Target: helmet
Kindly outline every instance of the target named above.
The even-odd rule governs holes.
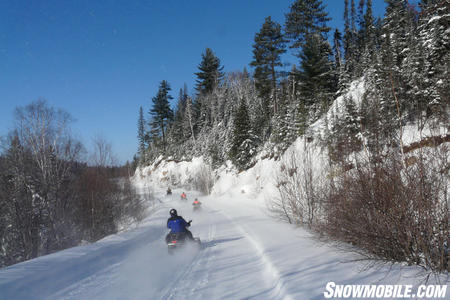
[[[177,216],[177,212],[176,209],[171,209],[170,211],[170,215],[173,217]]]

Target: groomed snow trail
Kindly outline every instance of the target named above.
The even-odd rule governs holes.
[[[224,298],[233,299],[251,298],[274,299],[289,299],[288,295],[283,292],[279,287],[280,278],[273,271],[273,267],[262,252],[258,248],[253,239],[237,224],[217,210],[205,207],[201,212],[194,212],[193,217],[194,221],[192,230],[195,235],[202,237],[202,250],[198,252],[193,260],[186,268],[179,272],[161,299],[220,299]]]
[[[340,251],[332,245],[319,242],[307,231],[276,220],[267,215],[267,210],[243,195],[229,195],[201,197],[192,191],[188,193],[189,201],[183,202],[178,199],[180,192],[174,191],[174,196],[162,196],[152,213],[136,228],[111,236],[92,244],[69,249],[12,266],[0,270],[0,299],[199,299],[323,299],[326,284],[331,281],[341,284],[420,284],[423,277],[417,277],[417,267],[387,266],[363,270],[364,264],[354,259],[361,258],[352,253]],[[202,242],[202,247],[185,247],[173,255],[168,254],[164,238],[167,232],[166,223],[171,208],[175,208],[187,220],[193,220],[191,230]],[[194,196],[204,203],[201,211],[194,213],[191,203]],[[443,278],[440,284],[448,283],[448,278]]]
[[[274,299],[290,299],[280,286],[280,278],[253,238],[238,224],[218,210],[206,205],[198,212],[194,212],[190,203],[181,202],[176,196],[164,198],[157,208],[139,228],[108,237],[94,244],[72,248],[0,270],[0,299],[247,299],[251,298]],[[170,256],[164,242],[168,212],[174,206],[186,220],[193,219],[191,231],[202,240],[202,246],[200,250],[194,247],[188,247]]]

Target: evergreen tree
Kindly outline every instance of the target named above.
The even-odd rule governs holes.
[[[313,119],[327,107],[330,100],[330,93],[334,92],[335,86],[332,75],[332,64],[330,60],[331,52],[331,48],[327,40],[327,32],[331,29],[326,26],[326,22],[330,20],[320,0],[297,0],[291,6],[290,11],[286,16],[286,34],[291,40],[292,44],[291,48],[303,48],[296,54],[300,59],[300,70],[299,75],[301,100],[308,109],[313,108]]]
[[[145,139],[145,123],[142,106],[141,106],[139,111],[138,128],[138,132],[139,152],[139,156],[141,164],[144,160],[145,162]]]
[[[405,69],[407,62],[406,58],[410,57],[414,42],[411,40],[415,35],[414,14],[405,0],[387,0],[386,16],[383,23],[382,30],[383,34],[379,51],[379,61],[375,64],[376,82],[372,89],[378,90],[373,96],[378,98],[378,102],[380,106],[380,113],[382,117],[380,120],[381,132],[384,137],[391,141],[397,140],[396,133],[401,127],[407,116],[406,112],[410,110],[411,104],[415,101],[408,96],[410,88],[407,83],[409,74],[406,74]]]
[[[343,66],[342,59],[341,49],[342,45],[341,44],[342,40],[342,36],[339,30],[337,28],[334,33],[333,40],[334,60],[336,70],[341,70],[342,64]]]
[[[186,100],[186,104],[184,113],[183,132],[185,137],[187,138],[191,138],[195,144],[194,126],[196,122],[194,118],[193,105],[191,97],[187,97]]]
[[[269,99],[271,95],[274,101],[273,110],[276,114],[277,108],[277,76],[276,67],[282,66],[280,55],[286,52],[285,47],[286,40],[284,38],[281,32],[281,26],[277,23],[271,20],[270,16],[265,19],[265,21],[259,33],[255,35],[253,47],[253,60],[250,65],[256,68],[254,75],[256,87],[263,99]]]
[[[358,50],[357,41],[356,20],[356,12],[354,0],[350,1],[350,8],[348,0],[345,0],[344,5],[344,34],[343,41],[344,57],[345,63],[344,72],[341,77],[340,83],[341,89],[347,87],[350,83],[356,76],[355,72],[359,58],[359,54]]]
[[[247,105],[243,97],[235,114],[232,137],[231,147],[229,152],[229,156],[232,161],[236,167],[240,170],[244,170],[250,166],[251,158],[256,152],[255,145],[251,129],[251,124],[247,107]]]
[[[334,34],[333,43],[334,58],[333,75],[334,85],[333,90],[338,90],[342,88],[342,83],[344,71],[344,65],[342,61],[341,47],[342,37],[340,31],[336,29]]]
[[[183,141],[184,141],[185,138],[183,126],[185,114],[186,105],[187,101],[187,89],[185,84],[184,89],[180,89],[179,94],[177,105],[174,114],[174,118],[173,123],[171,129],[171,135],[175,143],[179,143]]]
[[[359,55],[358,61],[359,63],[356,69],[356,75],[359,76],[363,74],[365,70],[371,66],[374,62],[375,58],[375,53],[377,45],[376,30],[375,23],[372,12],[372,0],[363,1],[360,1],[359,12],[358,20],[360,27],[359,31],[357,35],[358,39],[357,52]],[[364,5],[366,5],[366,10],[364,13]]]
[[[422,102],[416,104],[420,107],[425,108],[428,117],[435,116],[442,122],[449,122],[449,90],[448,85],[450,53],[450,40],[448,37],[448,28],[450,11],[450,7],[446,1],[421,1],[422,12],[418,32],[419,41],[417,45],[416,55],[422,55],[423,65],[417,65],[421,63],[420,58],[413,59],[413,64],[417,68],[413,74],[413,78],[410,82],[419,86],[414,85],[417,97],[416,101],[420,100]]]
[[[196,89],[199,95],[203,95],[211,93],[213,89],[217,86],[223,78],[224,75],[223,70],[223,66],[220,65],[220,59],[216,57],[214,53],[210,48],[206,48],[205,52],[202,56],[202,60],[198,67],[200,71],[194,74],[199,78],[195,81],[197,82]]]
[[[318,35],[310,35],[300,55],[301,61],[299,76],[301,84],[300,92],[306,107],[310,109],[311,107],[316,112],[322,112],[327,108],[333,92],[334,85],[333,83],[332,64],[329,58],[331,51],[329,44]]]
[[[286,35],[290,38],[292,43],[291,48],[301,48],[306,44],[310,36],[316,34],[321,36],[323,40],[326,40],[328,31],[331,29],[326,26],[326,22],[330,20],[326,11],[325,10],[321,0],[297,0],[290,6],[290,12],[286,16],[286,20],[285,27]]]
[[[154,139],[158,137],[162,137],[162,148],[165,153],[166,147],[166,132],[168,123],[173,119],[173,114],[169,101],[174,98],[169,94],[171,89],[169,84],[167,81],[163,80],[160,84],[158,92],[156,96],[152,98],[153,106],[149,113],[153,117],[150,123],[153,129],[152,135]]]
[[[350,60],[349,59],[351,55],[351,36],[352,34],[350,26],[349,7],[348,0],[344,0],[344,35],[343,42],[344,54],[344,58],[346,62]]]
[[[343,101],[343,105],[340,106],[336,105],[335,108],[331,113],[331,118],[327,120],[330,126],[330,130],[326,134],[327,144],[331,161],[337,163],[345,163],[351,153],[355,151],[359,151],[361,147],[360,130],[360,118],[357,107],[352,99],[344,95]]]
[[[360,130],[360,117],[356,106],[352,98],[344,97],[344,113],[342,119],[343,123],[343,127],[341,133],[343,135],[345,148],[344,155],[347,156],[354,151],[359,151],[361,146],[361,142],[359,134]]]
[[[242,73],[243,78],[248,79],[250,79],[250,74],[248,72],[247,68],[244,66]]]

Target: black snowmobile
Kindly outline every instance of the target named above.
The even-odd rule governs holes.
[[[189,238],[188,234],[184,232],[179,232],[181,233],[169,233],[166,237],[166,241],[168,248],[168,252],[169,254],[173,254],[176,250],[181,248],[185,245],[189,243],[196,244],[199,249],[201,247],[201,243],[200,238],[198,238],[194,237],[193,240]]]
[[[199,238],[197,238],[193,237],[191,231],[187,230],[183,232],[171,233],[167,233],[166,238],[167,249],[169,252],[169,254],[172,254],[175,250],[180,248],[184,246],[185,244],[189,243],[193,243],[197,244],[198,247],[200,247],[201,243]],[[190,220],[187,224],[191,225],[192,220]]]

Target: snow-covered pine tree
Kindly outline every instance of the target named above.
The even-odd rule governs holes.
[[[332,75],[334,83],[333,82],[334,86],[333,90],[340,91],[342,91],[342,83],[344,76],[344,64],[342,54],[342,37],[340,31],[336,29],[333,36],[333,52],[334,57],[333,70]]]
[[[273,112],[276,113],[278,105],[277,104],[277,72],[276,67],[282,66],[281,59],[281,55],[287,51],[285,49],[287,40],[285,40],[281,31],[281,26],[277,23],[271,20],[270,16],[265,19],[265,21],[260,31],[255,35],[253,47],[253,61],[249,64],[255,68],[254,76],[255,80],[255,84],[260,96],[264,99],[268,99],[272,98],[273,102]],[[272,115],[269,111],[268,116]]]
[[[139,164],[143,164],[146,160],[145,154],[146,150],[145,128],[145,122],[142,105],[141,107],[140,105],[138,124],[138,139],[139,147],[138,151],[139,159]]]
[[[360,131],[360,118],[359,114],[358,109],[353,99],[348,97],[344,97],[343,131],[343,133],[346,139],[345,143],[346,145],[346,151],[345,155],[349,155],[351,153],[355,151],[359,151],[361,148],[361,141],[359,133]]]
[[[360,26],[360,30],[359,35],[360,41],[359,41],[361,57],[360,62],[360,68],[365,71],[368,68],[374,63],[375,59],[375,54],[377,46],[376,31],[372,9],[372,0],[367,0],[366,5],[366,10],[362,18]]]
[[[423,87],[417,90],[416,95],[424,102],[417,105],[421,107],[426,106],[426,111],[428,116],[436,116],[438,120],[449,123],[449,98],[448,77],[449,79],[450,43],[449,27],[450,17],[450,6],[447,1],[422,1],[421,5],[422,9],[418,31],[420,49],[423,51],[418,50],[418,55],[422,54],[424,58],[422,69],[418,69],[414,79],[414,83],[423,83]],[[418,68],[422,67],[417,65]]]
[[[186,138],[184,134],[183,126],[187,99],[186,88],[184,89],[186,90],[180,89],[176,108],[175,108],[173,120],[170,130],[170,136],[174,143],[179,146],[183,143]]]
[[[184,112],[183,123],[183,134],[186,138],[187,139],[192,141],[192,143],[195,143],[194,126],[195,122],[196,124],[195,118],[194,120],[195,115],[193,111],[193,107],[192,98],[188,96],[186,100],[186,104]]]
[[[290,10],[286,17],[285,27],[286,35],[290,40],[291,44],[291,48],[297,49],[302,48],[296,54],[300,59],[300,70],[298,79],[300,83],[300,92],[307,108],[314,111],[313,118],[317,118],[328,106],[331,99],[331,93],[335,93],[332,77],[331,47],[327,41],[327,34],[330,29],[325,23],[330,20],[321,0],[297,0],[291,5]]]
[[[150,124],[152,127],[152,136],[154,139],[161,136],[161,145],[163,153],[165,152],[167,144],[166,137],[166,131],[168,127],[168,123],[173,120],[173,114],[169,101],[174,98],[169,94],[171,90],[169,83],[164,79],[160,84],[158,92],[156,96],[152,98],[153,106],[149,112],[152,117]]]
[[[214,88],[218,86],[224,75],[223,70],[223,66],[220,65],[220,59],[216,57],[214,53],[211,48],[206,48],[205,53],[202,53],[202,60],[198,67],[199,72],[195,73],[198,79],[195,81],[197,82],[196,89],[199,95],[211,93]]]
[[[286,36],[291,40],[291,48],[298,49],[304,47],[310,35],[314,34],[318,34],[326,41],[328,31],[331,29],[326,26],[326,22],[330,20],[321,0],[297,0],[290,6],[290,10],[288,14],[286,14],[285,28]]]
[[[304,99],[305,107],[313,112],[312,116],[315,121],[328,107],[334,95],[335,90],[335,86],[333,78],[333,65],[330,59],[331,51],[329,43],[316,33],[307,37],[306,42],[299,56],[301,60],[300,65],[300,69],[298,78],[300,82],[300,89],[299,91],[302,99]]]
[[[254,137],[251,128],[252,128],[250,120],[246,102],[244,98],[242,98],[239,106],[235,114],[233,125],[233,131],[232,136],[231,147],[229,152],[229,156],[235,166],[241,171],[246,169],[250,166],[251,162],[251,158],[256,154],[256,147],[254,141]]]
[[[27,185],[31,187],[27,180],[32,177],[26,173],[34,170],[30,153],[23,148],[16,133],[10,136],[7,149],[0,157],[0,172],[3,174],[0,177],[0,204],[2,208],[0,211],[0,242],[2,246],[0,248],[0,267],[11,265],[24,260],[36,257],[39,249],[38,227],[40,223],[38,215],[34,214],[38,211],[39,200],[33,203],[31,192],[27,190]]]
[[[340,77],[340,83],[339,85],[341,90],[346,89],[350,83],[353,76],[354,67],[355,63],[355,50],[354,37],[355,33],[351,25],[352,24],[351,19],[349,15],[349,5],[348,0],[344,0],[344,30],[343,43],[344,59],[345,63],[344,72]],[[353,2],[355,0],[352,0],[352,5],[354,5]]]

